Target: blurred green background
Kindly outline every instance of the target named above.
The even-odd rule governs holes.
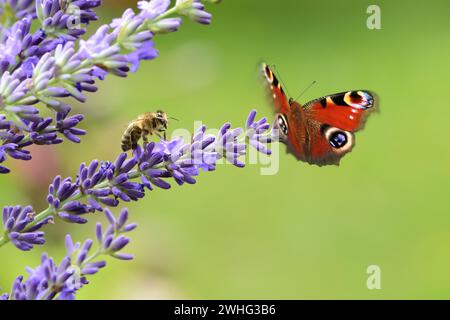
[[[9,162],[15,171],[0,178],[1,205],[33,203],[36,209],[43,208],[47,185],[55,174],[75,175],[81,162],[94,159],[113,160],[119,152],[119,142],[126,123],[140,113],[160,107],[181,120],[170,124],[170,129],[185,128],[192,130],[194,121],[199,120],[215,129],[228,120],[236,126],[243,125],[249,111],[256,107],[260,116],[272,116],[272,108],[258,76],[258,63],[263,60],[276,65],[290,91],[297,94],[315,79],[318,83],[302,97],[303,102],[323,95],[350,89],[369,89],[379,93],[381,113],[371,116],[365,129],[357,135],[357,147],[342,160],[340,167],[318,167],[299,162],[281,148],[279,173],[271,176],[261,175],[259,165],[249,165],[244,170],[223,164],[214,172],[201,174],[197,184],[151,192],[140,202],[127,204],[133,220],[139,224],[128,250],[137,257],[132,263],[108,260],[108,267],[90,278],[91,284],[81,290],[78,297],[84,299],[158,299],[165,298],[210,299],[251,298],[286,299],[337,298],[341,299],[450,298],[450,252],[449,167],[450,153],[447,128],[450,115],[448,92],[450,64],[450,3],[446,1],[315,1],[225,0],[221,5],[207,7],[215,15],[211,27],[186,21],[179,32],[154,38],[161,57],[144,63],[138,73],[124,79],[109,77],[101,83],[99,93],[90,95],[86,105],[77,105],[75,111],[88,115],[83,125],[89,132],[80,145],[68,143],[54,147],[34,149],[35,161],[27,163]],[[102,219],[101,214],[91,217],[89,225],[78,226],[61,223],[46,228],[48,244],[29,253],[20,252],[10,245],[0,249],[0,286],[7,291],[17,274],[25,274],[24,266],[37,266],[41,252],[47,252],[59,261],[64,254],[63,236],[70,232],[77,241],[92,237],[95,222]],[[108,21],[136,2],[107,0],[93,28]],[[366,28],[367,8],[371,3],[381,6],[382,30],[370,30]],[[373,263],[381,268],[381,290],[368,290],[366,268]]]

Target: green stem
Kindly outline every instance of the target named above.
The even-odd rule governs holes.
[[[41,211],[40,213],[36,215],[34,221],[27,225],[28,226],[24,229],[25,233],[27,231],[46,218],[56,211],[54,209],[52,206],[48,206],[45,210]]]
[[[145,23],[139,27],[138,27],[137,31],[139,32],[144,30],[145,29],[149,30],[151,29],[151,25],[159,21],[169,17],[176,14],[180,11],[182,7],[186,5],[185,3],[182,3],[177,6],[175,6],[169,9],[165,12],[151,20],[148,20],[147,23]]]
[[[104,252],[101,248],[101,244],[98,249],[82,263],[83,266],[92,261],[103,254],[104,254]]]
[[[153,20],[154,22],[159,21],[168,17],[172,15],[172,14],[176,14],[180,8],[180,6],[175,6],[165,12],[154,19]]]
[[[0,238],[0,247],[1,247],[7,243],[9,242],[9,238],[7,234],[7,232],[4,232],[3,236],[1,237]]]

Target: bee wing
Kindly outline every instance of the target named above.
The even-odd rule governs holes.
[[[139,121],[141,119],[137,118],[139,119],[134,119],[134,120],[127,122],[129,123],[123,124],[123,127],[127,128],[131,125]]]

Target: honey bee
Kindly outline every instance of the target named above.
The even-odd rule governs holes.
[[[121,149],[125,152],[131,149],[136,149],[141,136],[144,142],[148,142],[148,135],[157,135],[161,139],[166,140],[166,133],[168,122],[168,118],[166,112],[159,110],[155,112],[148,112],[141,115],[136,119],[130,122],[127,128],[122,136],[121,143]]]

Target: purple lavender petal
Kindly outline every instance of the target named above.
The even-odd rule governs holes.
[[[134,256],[130,254],[120,253],[115,253],[111,255],[114,256],[112,257],[122,260],[130,260],[134,259]]]
[[[131,240],[121,235],[120,236],[113,240],[111,244],[110,249],[114,252],[121,251],[119,250],[123,249],[130,241]]]
[[[87,223],[87,219],[81,217],[76,215],[69,214],[65,212],[62,212],[58,213],[58,216],[65,221],[70,223],[83,224]]]
[[[109,209],[105,209],[104,212],[106,217],[110,224],[114,225],[116,224],[116,220],[114,216],[110,210]]]

